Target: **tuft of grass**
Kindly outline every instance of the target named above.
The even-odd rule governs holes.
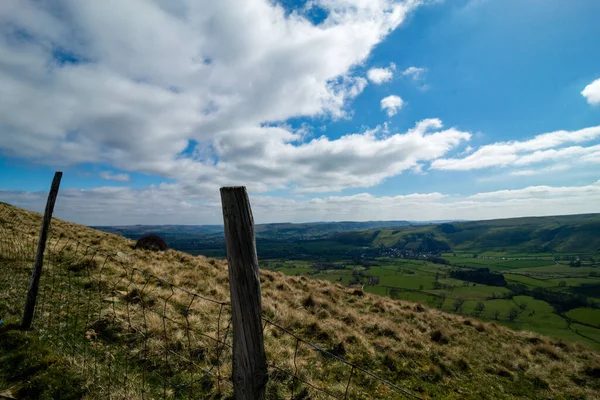
[[[450,341],[448,335],[438,328],[437,330],[432,331],[430,336],[431,340],[440,344],[448,344]]]
[[[67,270],[73,272],[80,272],[86,270],[92,270],[97,268],[98,266],[98,262],[92,259],[85,259],[78,262],[71,264],[67,265]]]

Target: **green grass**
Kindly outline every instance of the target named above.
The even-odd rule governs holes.
[[[384,277],[390,276],[394,276],[399,274],[401,269],[393,265],[388,266],[372,267],[368,270],[368,274],[371,276]]]
[[[600,329],[595,328],[586,326],[579,324],[571,324],[571,329],[578,334],[586,337],[589,341],[593,341],[596,345],[596,348],[600,348]]]
[[[510,308],[514,307],[514,303],[510,300],[504,299],[497,299],[491,300],[484,301],[485,308],[480,316],[487,319],[495,319],[495,314],[496,310],[499,313],[498,318],[501,319],[507,319]],[[472,301],[466,301],[463,307],[464,312],[472,315],[475,311],[475,307],[478,301],[470,300]],[[454,307],[453,307],[451,303],[443,309],[445,310],[452,311]]]
[[[501,297],[506,294],[510,293],[510,290],[506,288],[476,284],[474,287],[472,283],[467,286],[458,286],[453,289],[443,289],[432,291],[436,293],[445,293],[449,297],[461,297],[467,299],[476,299],[481,300],[491,298],[495,293],[496,297]]]
[[[575,321],[590,325],[596,326],[596,327],[600,328],[600,309],[581,308],[577,308],[569,311],[566,315],[569,318]]]
[[[500,324],[518,330],[527,330],[573,342],[581,342],[593,348],[600,350],[600,341],[596,342],[581,335],[582,334],[590,338],[594,338],[600,334],[600,330],[572,323],[570,328],[566,319],[554,313],[550,304],[527,296],[515,296],[515,299],[500,299],[483,301],[485,307],[482,312],[477,312],[475,308],[479,301],[473,300],[466,300],[459,311],[463,314],[470,315],[488,321],[495,321]],[[454,299],[447,298],[442,309],[447,312],[455,312]],[[509,321],[509,311],[514,308],[519,309],[519,316],[513,321]],[[526,303],[526,307],[523,311],[518,305]],[[579,333],[573,331],[578,328]]]
[[[554,266],[549,266],[529,268],[525,268],[519,269],[519,273],[539,277],[547,277],[547,278],[568,276],[575,277],[582,277],[584,278],[589,277],[589,272],[600,272],[600,269],[595,267],[582,267],[576,268],[565,265],[552,265]]]
[[[351,271],[345,270],[328,270],[328,272],[323,272],[310,276],[320,279],[327,280],[334,283],[340,283],[344,285],[349,285],[353,277]]]
[[[479,258],[454,256],[450,254],[444,257],[453,265],[460,266],[465,266],[475,268],[488,268],[493,271],[500,271],[516,269],[539,267],[553,265],[555,264],[552,260],[526,259],[528,258],[520,259],[503,259],[502,257],[492,258],[482,258],[483,256],[477,257]]]
[[[563,277],[565,278],[560,278],[548,279],[547,282],[551,283],[557,287],[561,281],[566,282],[567,286],[579,286],[589,284],[600,284],[600,278],[581,277],[583,278],[575,278]]]
[[[519,274],[504,274],[505,278],[509,284],[516,283],[523,284],[528,286],[537,287],[551,287],[556,286],[559,284],[548,280],[537,279],[527,276]]]
[[[55,354],[52,348],[40,340],[35,333],[20,330],[16,325],[5,325],[0,328],[0,389],[9,389],[11,394],[19,398],[44,399],[56,399],[71,400],[83,398],[87,393],[86,380],[79,370],[65,357]]]
[[[417,290],[421,289],[433,289],[433,285],[434,279],[427,277],[423,277],[408,275],[401,276],[399,275],[392,275],[390,276],[386,276],[380,280],[380,285],[401,288]]]

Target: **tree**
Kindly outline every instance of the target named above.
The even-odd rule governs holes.
[[[478,315],[479,315],[483,312],[485,308],[485,304],[482,302],[480,301],[476,303],[475,310],[477,314]]]
[[[422,291],[424,287],[422,284],[420,285],[419,286],[419,290],[421,290]]]
[[[458,312],[462,307],[465,301],[465,299],[459,297],[455,299],[454,304],[455,311]]]
[[[513,321],[518,317],[519,313],[518,309],[513,307],[513,308],[510,309],[508,313],[508,319],[511,321]]]
[[[499,310],[495,310],[494,313],[494,319],[496,320],[500,319],[499,318],[500,313]]]
[[[567,282],[563,280],[560,281],[558,286],[561,287],[565,287],[567,286]]]

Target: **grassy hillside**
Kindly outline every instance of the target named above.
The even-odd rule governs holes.
[[[261,271],[264,315],[296,335],[381,376],[423,398],[477,399],[488,398],[595,398],[600,390],[600,355],[587,347],[526,332],[516,332],[501,326],[446,313],[419,304],[382,297],[328,282],[288,276],[278,272]],[[61,255],[54,265],[65,265],[70,273],[68,285],[55,284],[54,288],[75,287],[79,293],[88,294],[86,285],[76,286],[77,280],[86,278],[74,254],[81,250],[68,242],[61,247],[65,237],[71,237],[105,253],[120,257],[128,266],[165,278],[179,287],[225,302],[229,297],[226,262],[172,251],[154,253],[132,249],[132,240],[55,219],[49,249],[61,248]],[[141,373],[151,374],[163,355],[166,341],[171,349],[188,349],[199,364],[210,361],[203,358],[201,337],[187,337],[174,325],[168,329],[169,336],[162,338],[164,320],[144,319],[146,329],[152,340],[143,353],[126,333],[142,327],[137,303],[126,300],[149,291],[147,282],[132,280],[122,283],[127,275],[119,265],[102,264],[96,271],[102,278],[102,285],[115,288],[108,301],[98,302],[99,315],[113,315],[100,329],[97,320],[82,326],[73,338],[91,346],[85,339],[96,330],[113,333],[110,340],[101,340],[102,351],[124,348]],[[99,398],[98,392],[86,390],[94,365],[82,363],[77,352],[70,347],[64,348],[47,340],[41,344],[50,346],[43,361],[29,360],[35,367],[28,369],[16,352],[23,350],[19,345],[4,347],[0,360],[0,391],[10,388],[12,393],[26,394],[35,389],[50,399],[60,385],[83,386],[70,391],[72,398]],[[0,334],[18,344],[26,340],[35,341],[44,331],[20,332],[10,326],[19,319],[23,287],[30,270],[29,260],[19,261],[9,250],[21,245],[20,254],[35,242],[40,216],[0,203],[0,215],[7,210],[18,215],[18,223],[0,218],[0,240],[0,266],[8,279],[0,281],[0,317],[6,322],[0,329]],[[265,345],[269,361],[289,370],[300,367],[304,379],[314,384],[343,392],[345,375],[326,359],[316,359],[309,351],[301,351],[294,358],[296,342],[268,326],[265,331]],[[214,314],[196,304],[186,306],[190,300],[183,295],[173,295],[173,287],[163,283],[151,283],[151,292],[155,303],[175,320],[188,320],[204,332],[214,331]],[[395,398],[393,393],[362,380],[357,388],[350,391],[350,398]],[[287,388],[292,384],[271,370],[269,398],[291,398]],[[63,309],[64,300],[46,305],[38,318],[70,318],[70,313]],[[175,383],[187,364],[182,364],[169,381],[169,397],[178,397]],[[213,384],[202,384],[207,397],[217,397]],[[96,367],[102,369],[111,359],[102,357]],[[320,395],[306,391],[305,398],[320,399]],[[231,371],[224,363],[222,370],[224,377]],[[39,381],[55,384],[41,387]],[[369,390],[367,394],[359,394],[359,389]],[[133,391],[125,397],[136,398]],[[143,354],[143,362],[136,361]]]
[[[586,214],[582,215],[520,218],[480,221],[446,223],[431,225],[388,228],[338,234],[328,239],[346,243],[351,243],[362,246],[395,246],[403,248],[418,248],[426,240],[441,246],[447,245],[453,251],[492,251],[512,253],[548,253],[552,252],[569,253],[600,253],[600,214]]]

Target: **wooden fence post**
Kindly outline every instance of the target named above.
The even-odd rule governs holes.
[[[24,313],[22,321],[21,327],[25,329],[30,329],[36,304],[39,285],[42,269],[45,248],[55,202],[57,197],[62,176],[62,172],[56,172],[54,177],[48,197],[40,233],[34,267],[29,285]]]
[[[233,376],[234,392],[236,400],[260,400],[265,399],[265,390],[268,379],[267,363],[264,347],[262,324],[261,320],[262,310],[262,304],[259,271],[255,239],[254,223],[248,195],[245,187],[225,187],[220,189],[224,222],[224,229],[226,242],[232,310],[233,342]]]

